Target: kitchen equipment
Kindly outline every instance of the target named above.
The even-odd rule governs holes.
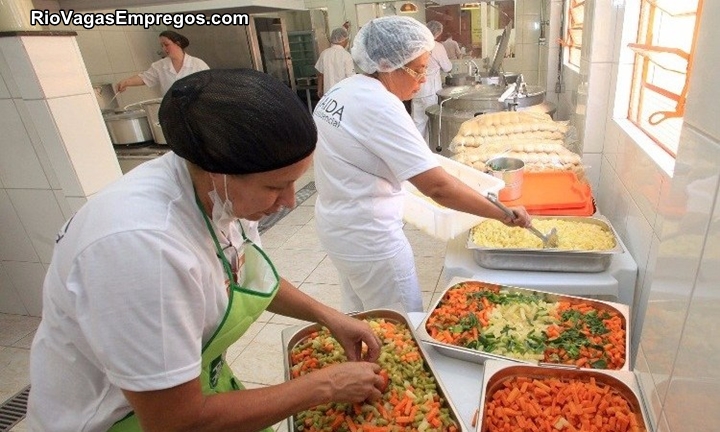
[[[526,228],[542,240],[544,249],[551,248],[556,248],[558,245],[558,237],[556,228],[552,228],[551,231],[546,234],[541,233],[541,232],[531,225]],[[491,193],[486,196],[492,203],[502,210],[508,216],[512,219],[517,218],[514,212],[500,203],[496,195]]]
[[[151,128],[153,139],[156,144],[168,144],[164,136],[159,120],[159,109],[162,101],[162,97],[157,99],[142,102],[141,105],[147,113],[149,124]]]
[[[390,309],[375,309],[352,315],[359,319],[382,319],[389,323],[405,327],[410,334],[412,340],[404,342],[407,344],[412,343],[417,346],[417,351],[422,361],[422,369],[434,379],[437,393],[441,400],[442,407],[447,409],[450,417],[458,426],[459,431],[462,424],[456,408],[448,397],[448,392],[436,373],[435,368],[424,346],[420,343],[410,319],[402,311]],[[302,327],[291,327],[282,331],[282,338],[284,369],[285,379],[289,380],[293,378],[292,370],[293,360],[292,356],[293,348],[304,342],[323,328],[319,323]],[[406,379],[411,382],[415,379],[416,361],[409,360],[395,373],[408,374]],[[296,431],[295,422],[301,413],[298,413],[287,418],[289,431]],[[378,360],[383,367],[383,362],[387,362],[391,360]],[[387,355],[388,351],[383,350],[381,355]],[[390,350],[400,352],[400,347]],[[373,408],[367,403],[362,406]]]
[[[509,110],[508,100],[504,103],[498,101],[504,90],[504,86],[475,84],[450,87],[446,87],[437,92],[439,104],[428,107],[425,112],[429,119],[429,146],[437,152],[450,157],[453,153],[448,150],[449,144],[457,134],[462,123],[479,115],[499,111]],[[528,97],[518,98],[517,111],[525,110],[536,111],[552,115],[556,108],[554,104],[545,101],[545,90],[538,86],[528,86]]]
[[[109,83],[98,83],[92,85],[96,99],[98,103],[99,108],[104,112],[108,110],[114,110],[119,107],[116,98],[119,93],[116,94],[114,90],[113,85]]]
[[[130,110],[117,113],[111,112],[103,114],[106,126],[112,142],[115,145],[124,145],[144,143],[152,140],[152,133],[148,121],[146,112],[143,110]]]
[[[480,246],[474,243],[471,230],[465,247],[472,251],[475,262],[483,267],[491,269],[555,272],[571,272],[588,273],[603,272],[608,268],[612,256],[624,252],[615,231],[606,219],[599,217],[553,216],[536,216],[535,220],[552,219],[574,221],[598,225],[604,230],[611,232],[615,241],[615,247],[608,250],[598,250],[588,251],[553,249],[518,249],[487,247]]]
[[[485,162],[488,174],[501,179],[505,182],[505,187],[501,189],[498,195],[500,200],[506,201],[511,200],[516,200],[522,196],[522,191],[524,175],[524,163],[521,159],[508,157],[495,157]]]
[[[453,278],[449,285],[428,309],[428,313],[417,328],[418,333],[423,341],[432,346],[443,355],[475,363],[483,363],[487,360],[501,360],[519,363],[566,366],[558,363],[547,363],[532,359],[521,359],[508,355],[498,354],[485,349],[481,346],[473,348],[450,343],[431,336],[434,312],[450,297],[457,299],[457,303],[464,303],[464,296],[468,297],[467,302],[482,302],[482,296],[468,290],[467,294],[462,294],[463,284],[474,284],[490,291],[498,291],[508,299],[514,296],[524,298],[515,305],[525,302],[530,306],[530,301],[553,303],[563,302],[572,305],[585,304],[602,313],[606,312],[617,316],[625,333],[623,348],[624,352],[622,362],[615,362],[614,367],[618,370],[629,370],[631,365],[630,352],[630,308],[626,305],[605,301],[577,297],[513,286],[463,278]],[[502,315],[507,318],[508,334],[521,331],[525,323],[540,326],[545,318],[540,313],[538,316],[526,315],[514,320],[508,316],[512,314],[519,315],[532,308],[511,307],[510,300],[506,300],[508,307]],[[529,337],[519,336],[513,340],[521,347],[533,342]],[[477,339],[488,341],[487,336],[478,331]],[[458,323],[468,316],[458,316]],[[602,370],[612,365],[608,363]],[[603,365],[596,364],[596,369]],[[589,368],[593,365],[586,365],[585,368]],[[516,312],[509,312],[512,308]],[[499,344],[499,340],[493,342]]]
[[[628,371],[590,370],[582,370],[559,367],[543,367],[527,365],[520,365],[499,361],[490,360],[484,364],[483,382],[479,402],[480,419],[477,423],[477,432],[485,432],[489,430],[489,418],[486,408],[490,404],[497,392],[507,385],[514,378],[534,380],[556,379],[562,382],[581,382],[600,387],[605,391],[618,395],[625,400],[638,427],[634,429],[629,427],[622,429],[619,425],[615,430],[634,430],[639,432],[652,431],[652,427],[647,419],[647,409],[636,377],[633,372]],[[596,412],[600,416],[614,416],[614,406],[606,411]],[[552,428],[564,431],[581,429],[571,429],[554,419],[558,427]],[[563,405],[559,397],[549,396],[553,405]],[[528,427],[522,430],[532,430]]]
[[[409,182],[403,182],[402,186],[405,192],[403,214],[404,220],[420,229],[433,237],[446,241],[465,232],[483,220],[481,217],[440,206],[431,199],[425,196]],[[436,159],[445,170],[481,194],[496,193],[504,186],[503,181],[473,168],[443,156],[436,154]]]

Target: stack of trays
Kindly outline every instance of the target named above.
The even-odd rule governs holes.
[[[586,183],[580,182],[573,171],[546,171],[542,172],[524,172],[521,197],[515,200],[502,202],[508,206],[524,206],[531,215],[550,215],[589,216],[594,214],[596,210],[590,186]]]

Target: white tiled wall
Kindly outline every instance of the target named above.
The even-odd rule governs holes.
[[[66,26],[48,28],[52,30],[68,30],[77,32],[77,45],[81,53],[90,81],[94,84],[102,84],[111,83],[114,87],[121,80],[147,70],[151,63],[161,59],[162,52],[158,38],[159,33],[168,29],[164,26],[154,26],[147,29],[141,26],[98,26],[92,29],[87,29],[81,26]],[[142,86],[131,87],[117,97],[118,107],[123,107],[129,104],[160,97],[159,87],[151,88]],[[48,0],[41,6],[51,11],[60,9],[55,0]],[[187,51],[194,55],[191,44]]]
[[[720,395],[717,391],[720,378],[716,367],[720,354],[720,250],[720,206],[718,199],[720,184],[720,110],[714,102],[720,98],[720,89],[700,85],[717,76],[716,65],[720,58],[714,43],[720,36],[720,29],[710,24],[712,18],[720,16],[720,2],[705,2],[694,66],[691,77],[685,123],[676,160],[669,158],[626,120],[629,75],[631,71],[632,58],[623,47],[636,34],[637,2],[604,2],[589,0],[585,8],[593,7],[593,13],[585,17],[585,26],[592,28],[592,37],[588,79],[589,91],[585,125],[586,149],[600,152],[602,162],[597,194],[599,209],[615,226],[638,265],[639,273],[632,323],[632,345],[637,354],[635,369],[643,384],[643,393],[651,408],[651,421],[662,431],[715,430],[720,421],[716,408],[720,403]],[[591,114],[592,104],[599,100],[593,94],[594,85],[609,96],[605,115]],[[597,44],[606,30],[614,34],[614,45]],[[600,130],[604,137],[599,143],[592,138],[597,134],[591,130]]]
[[[3,135],[0,141],[0,224],[3,228],[0,232],[0,313],[39,316],[41,311],[41,292],[47,264],[51,258],[56,234],[61,225],[93,194],[120,175],[120,170],[77,45],[73,36],[32,36],[0,37],[0,129]]]

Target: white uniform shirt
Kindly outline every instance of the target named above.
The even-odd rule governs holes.
[[[153,87],[159,84],[161,93],[163,96],[175,81],[196,72],[209,69],[208,65],[201,59],[191,56],[185,53],[183,60],[183,64],[180,71],[176,72],[172,64],[172,61],[168,56],[151,64],[150,68],[146,71],[139,74],[145,84],[149,87]]]
[[[325,93],[331,89],[335,84],[342,80],[355,74],[354,63],[351,54],[346,51],[341,45],[333,44],[321,53],[315,65],[316,70],[323,74],[323,89]]]
[[[132,410],[120,390],[144,391],[165,389],[190,381],[200,375],[202,348],[224,316],[228,300],[225,288],[225,274],[214,245],[196,202],[191,181],[184,161],[171,152],[135,169],[88,201],[61,230],[44,284],[42,320],[32,344],[30,367],[32,391],[29,398],[28,420],[31,431],[104,431]]]
[[[440,71],[448,72],[452,70],[453,65],[449,59],[445,48],[440,42],[435,42],[434,46],[430,53],[430,57],[427,66],[426,79],[425,83],[421,84],[419,91],[412,98],[418,98],[432,96],[442,89],[442,82],[440,74]]]
[[[318,194],[315,210],[319,239],[328,252],[345,259],[376,260],[392,257],[403,245],[402,223],[403,195],[401,182],[440,165],[418,131],[400,99],[386,90],[379,80],[359,74],[342,81],[321,99],[313,113],[318,130],[318,142],[314,157],[315,178]]]
[[[448,57],[452,60],[461,58],[462,54],[458,42],[451,38],[448,38],[442,43],[446,50]]]

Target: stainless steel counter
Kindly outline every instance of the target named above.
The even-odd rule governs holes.
[[[144,162],[151,160],[171,151],[168,145],[161,145],[150,142],[149,144],[133,145],[121,146],[119,145],[113,146],[118,159],[122,173],[124,174]]]

